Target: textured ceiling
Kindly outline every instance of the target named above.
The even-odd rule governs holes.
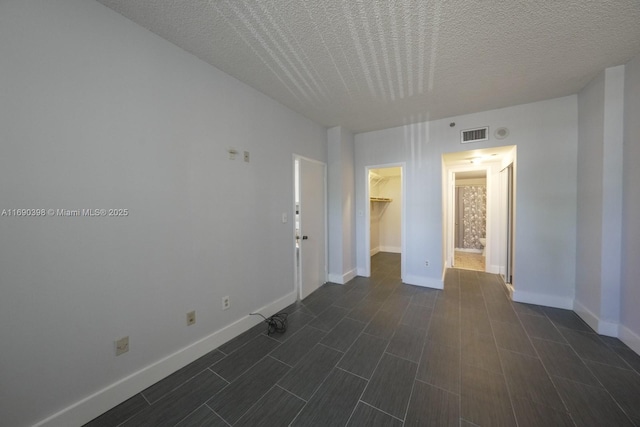
[[[547,99],[576,93],[599,72],[607,67],[622,64],[640,52],[640,0],[428,0],[98,0],[104,4],[160,36],[324,126],[342,125],[355,133]]]

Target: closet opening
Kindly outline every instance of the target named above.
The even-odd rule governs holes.
[[[404,191],[403,174],[404,164],[391,165],[369,166],[366,170],[368,183],[367,190],[369,200],[367,213],[369,226],[367,231],[368,247],[370,252],[367,264],[367,270],[370,276],[376,272],[371,271],[371,258],[379,254],[390,257],[400,256],[400,270],[397,277],[403,278],[404,274],[404,198]]]

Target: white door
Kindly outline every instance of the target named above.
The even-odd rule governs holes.
[[[326,184],[326,165],[322,163],[298,157],[299,167],[299,183],[298,187],[299,203],[299,225],[300,229],[298,237],[299,257],[299,295],[302,300],[326,282],[326,208],[325,204]]]

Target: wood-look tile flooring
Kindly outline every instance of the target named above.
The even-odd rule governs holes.
[[[93,426],[472,426],[640,426],[640,357],[618,340],[597,335],[572,311],[511,303],[496,275],[450,268],[442,291],[401,284],[399,255],[382,253],[373,257],[371,278],[358,277],[346,285],[325,285],[303,301],[288,307],[289,329],[285,334],[268,336],[262,323],[87,424]]]

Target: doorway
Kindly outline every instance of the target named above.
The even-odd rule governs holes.
[[[456,248],[466,248],[460,242],[460,235],[456,233],[456,225],[461,226],[456,214],[456,179],[472,179],[474,174],[482,173],[486,180],[486,216],[484,233],[479,227],[475,233],[475,244],[473,241],[470,249],[484,253],[484,271],[488,273],[499,274],[508,282],[513,273],[507,274],[507,262],[512,273],[515,265],[513,257],[515,245],[515,208],[516,188],[515,183],[517,146],[513,145],[442,154],[443,234],[443,254],[445,261],[445,267],[459,267],[460,262],[455,260]],[[511,164],[511,178],[508,178],[508,168]],[[511,206],[511,213],[508,212],[507,206]],[[484,234],[481,242],[479,234]],[[458,190],[458,198],[462,196]],[[509,261],[506,260],[509,253]]]
[[[326,214],[326,164],[321,162],[299,156],[294,156],[294,184],[295,240],[294,244],[295,252],[295,281],[299,299],[305,298],[325,283],[327,275]]]
[[[487,169],[481,169],[472,171],[454,172],[455,191],[454,204],[454,258],[453,267],[485,272],[486,264],[487,212]]]
[[[371,264],[371,258],[377,254],[400,254],[400,268],[399,275],[401,280],[404,276],[405,208],[404,209],[405,191],[403,174],[404,170],[404,164],[389,164],[385,165],[370,166],[366,168],[367,184],[367,197],[369,201],[367,205],[366,218],[367,227],[365,238],[369,253],[366,266],[368,276],[372,275]]]

